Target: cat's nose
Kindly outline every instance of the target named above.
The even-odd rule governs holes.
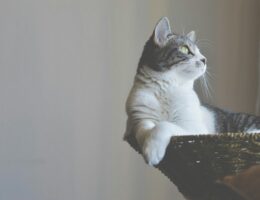
[[[201,58],[200,61],[205,65],[207,60],[205,59],[207,58]]]

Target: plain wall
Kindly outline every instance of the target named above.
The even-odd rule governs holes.
[[[210,71],[214,79],[210,81],[212,88],[212,103],[238,111],[254,112],[257,92],[257,65],[259,41],[259,6],[257,0],[232,0],[228,1],[198,0],[165,0],[161,1],[115,0],[110,1],[52,0],[1,0],[0,5],[0,152],[0,200],[101,200],[105,199],[126,200],[184,199],[168,179],[155,169],[145,165],[143,159],[122,140],[125,128],[126,115],[124,109],[125,100],[132,84],[138,61],[144,44],[160,17],[168,16],[174,31],[178,32],[195,30],[200,40],[201,51],[207,56]]]

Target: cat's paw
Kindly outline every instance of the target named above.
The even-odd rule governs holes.
[[[143,156],[146,162],[151,166],[157,165],[163,158],[165,154],[169,141],[169,139],[163,138],[162,138],[156,133],[152,133],[148,135],[147,136],[144,142],[142,152],[143,150]]]

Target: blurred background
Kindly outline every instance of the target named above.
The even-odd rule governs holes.
[[[145,42],[151,34],[156,23],[163,16],[169,17],[173,31],[180,33],[195,30],[200,41],[199,46],[202,52],[208,59],[208,66],[210,74],[211,98],[202,98],[215,105],[235,111],[242,111],[252,113],[259,113],[260,93],[260,60],[260,2],[256,0],[163,0],[159,1],[151,0],[91,0],[0,0],[0,181],[0,200],[113,200],[147,200],[168,199],[183,200],[182,196],[171,182],[155,169],[146,165],[141,157],[122,139],[125,129],[126,115],[124,109],[125,100],[132,85],[137,65]]]

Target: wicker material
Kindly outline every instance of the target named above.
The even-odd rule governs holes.
[[[248,193],[249,190],[237,187],[233,182],[238,175],[242,176],[244,171],[250,167],[260,165],[260,134],[230,133],[225,134],[192,136],[183,136],[173,137],[170,144],[167,149],[166,155],[159,165],[155,166],[170,179],[179,189],[185,196],[195,200],[213,200],[217,199],[226,200],[240,200],[249,199],[251,200],[260,199],[260,194],[252,194]],[[136,150],[140,152],[139,148],[134,137],[131,136],[127,138],[128,143]],[[251,174],[251,179],[257,177]],[[244,177],[244,180],[250,181],[249,179]],[[259,171],[253,173],[260,173],[260,166]]]

